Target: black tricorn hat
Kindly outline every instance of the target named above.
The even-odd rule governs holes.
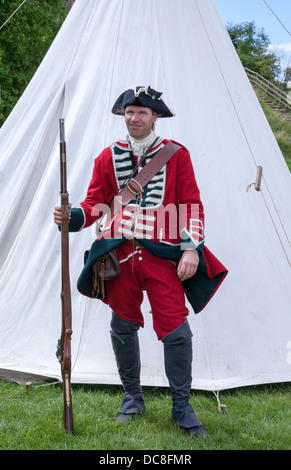
[[[136,87],[131,87],[127,89],[119,96],[114,105],[112,109],[112,113],[118,115],[124,115],[125,110],[126,106],[132,105],[146,107],[150,108],[157,113],[159,117],[171,117],[176,116],[165,104],[161,98],[162,93],[155,90],[149,86],[138,86]]]

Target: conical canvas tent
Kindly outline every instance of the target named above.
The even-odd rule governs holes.
[[[191,311],[189,319],[194,336],[193,389],[218,390],[240,386],[290,380],[291,300],[290,240],[291,232],[291,180],[289,171],[250,84],[212,0],[77,0],[37,72],[1,130],[0,151],[1,210],[0,291],[0,369],[60,378],[60,367],[54,353],[61,326],[60,278],[60,235],[52,219],[53,206],[59,203],[59,170],[58,125],[60,116],[65,118],[68,161],[68,189],[73,206],[83,200],[92,171],[94,159],[103,148],[126,134],[123,119],[111,114],[110,109],[119,94],[130,85],[149,85],[162,92],[166,102],[176,113],[175,118],[159,120],[157,134],[182,142],[190,150],[206,213],[206,244],[229,269],[229,274],[222,286],[204,310],[196,316]],[[99,301],[86,298],[77,292],[76,283],[82,266],[84,250],[90,246],[94,237],[91,229],[70,235],[70,261],[73,307],[72,382],[119,384],[109,334],[110,310]],[[143,385],[167,386],[164,372],[162,346],[153,333],[149,304],[145,296],[143,307],[146,325],[140,332]],[[260,191],[245,188],[255,181],[259,164],[264,169]]]

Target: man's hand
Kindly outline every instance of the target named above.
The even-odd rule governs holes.
[[[198,267],[199,261],[199,256],[197,252],[193,250],[185,250],[182,256],[178,265],[177,271],[178,277],[179,277],[181,281],[183,281],[192,277],[196,272]]]
[[[53,213],[54,218],[54,222],[58,225],[61,226],[62,224],[62,207],[60,206],[56,206]],[[68,205],[69,207],[69,221],[71,217],[71,210],[72,204],[69,203]]]

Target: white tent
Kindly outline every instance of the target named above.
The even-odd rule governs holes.
[[[60,235],[52,219],[53,208],[59,201],[59,117],[65,117],[68,160],[68,188],[71,204],[76,205],[84,198],[93,167],[93,160],[104,147],[125,134],[123,119],[109,113],[113,102],[124,89],[132,85],[147,85],[164,92],[163,97],[176,114],[175,118],[159,120],[157,131],[159,135],[180,141],[190,149],[206,213],[206,244],[230,271],[226,280],[205,309],[197,315],[190,313],[190,323],[194,336],[193,389],[220,390],[239,386],[291,380],[291,366],[288,354],[291,337],[291,203],[291,180],[290,173],[212,0],[76,0],[72,10],[31,82],[1,130],[0,149],[1,214],[0,283],[0,369],[60,378],[60,367],[54,353],[61,326],[60,279]],[[76,282],[82,267],[83,251],[91,245],[93,235],[91,229],[70,235],[70,260],[73,308],[72,382],[119,384],[109,334],[110,310],[99,301],[86,298],[76,291]],[[146,325],[140,332],[143,385],[167,386],[164,372],[162,346],[153,333],[148,301],[145,297],[143,308]],[[255,181],[258,164],[264,168],[261,191],[245,188]]]

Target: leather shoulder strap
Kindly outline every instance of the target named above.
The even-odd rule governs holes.
[[[171,141],[170,141],[149,161],[137,175],[128,182],[116,196],[120,202],[123,206],[128,204],[132,199],[142,192],[144,187],[163,167],[178,150],[182,148],[181,146]]]

